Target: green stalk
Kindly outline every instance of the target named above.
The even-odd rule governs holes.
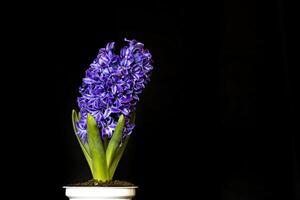
[[[100,133],[95,120],[92,115],[88,114],[87,119],[87,125],[88,143],[90,151],[90,153],[92,161],[92,166],[93,178],[97,180],[104,181],[110,180],[109,175],[109,173],[106,161],[106,156],[103,144]]]

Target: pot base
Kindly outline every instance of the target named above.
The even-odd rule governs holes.
[[[136,186],[124,187],[81,187],[68,186],[64,187],[66,190],[65,195],[71,200],[131,200],[136,194]]]

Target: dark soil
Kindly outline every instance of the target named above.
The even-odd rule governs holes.
[[[108,181],[104,182],[92,179],[85,182],[83,182],[71,184],[68,186],[87,186],[104,187],[126,187],[135,186],[135,185],[129,182],[125,181],[116,180]]]

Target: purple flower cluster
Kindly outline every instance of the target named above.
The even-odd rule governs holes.
[[[102,138],[106,137],[111,138],[119,117],[122,113],[125,117],[125,124],[123,132],[123,137],[125,137],[131,133],[135,125],[130,120],[132,112],[135,111],[137,103],[139,100],[139,95],[143,90],[150,79],[150,75],[153,68],[152,65],[151,55],[148,50],[145,49],[143,44],[134,40],[129,40],[125,39],[129,44],[129,46],[124,46],[121,50],[119,55],[117,55],[113,52],[114,48],[114,42],[107,44],[106,48],[102,48],[100,49],[97,57],[86,71],[85,77],[80,88],[81,97],[78,97],[77,101],[79,106],[81,119],[76,125],[79,137],[85,142],[87,141],[87,113],[90,113],[96,120],[98,126],[101,131]]]

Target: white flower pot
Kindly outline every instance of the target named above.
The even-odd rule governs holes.
[[[84,186],[80,187],[76,186],[68,186],[64,187],[66,190],[66,196],[71,200],[130,200],[135,196],[136,192],[136,186],[126,187],[92,187]]]

